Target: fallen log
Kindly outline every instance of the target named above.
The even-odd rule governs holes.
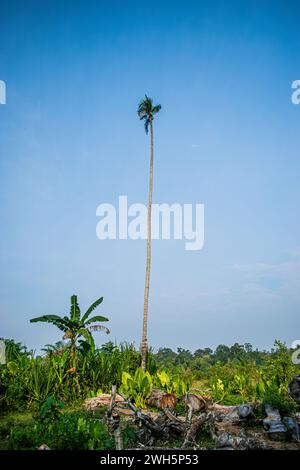
[[[242,419],[248,418],[252,416],[254,411],[254,406],[250,404],[243,404],[239,406],[237,412],[239,417]]]
[[[289,435],[292,439],[293,440],[297,442],[300,442],[300,431],[298,423],[296,418],[292,417],[284,417],[282,420],[287,429]]]
[[[218,420],[227,421],[234,423],[236,423],[242,420],[248,419],[253,417],[255,411],[260,404],[254,402],[252,403],[247,403],[235,406],[230,406],[220,405],[216,403],[212,403],[208,408],[209,411],[212,411]]]
[[[242,428],[237,427],[235,432],[226,430],[226,428],[229,429],[228,427],[229,423],[231,428],[233,431],[233,427],[228,420],[224,422],[219,423],[218,420],[219,419],[214,412],[210,412],[208,420],[208,427],[211,437],[215,444],[215,449],[232,450],[241,450],[264,449],[268,449],[269,447],[268,443],[260,437],[256,436],[248,436],[246,431]],[[221,424],[228,426],[219,427]]]
[[[264,426],[267,431],[269,438],[275,440],[285,440],[287,433],[287,428],[282,421],[279,411],[270,405],[266,404],[265,409],[267,416],[263,421]]]
[[[124,404],[126,404],[134,413],[137,420],[144,425],[148,429],[155,434],[160,434],[161,432],[161,427],[155,423],[155,422],[148,414],[144,413],[131,402],[131,400],[122,395],[119,391],[118,394],[123,400]]]
[[[188,420],[190,421],[193,413],[201,411],[207,411],[208,409],[212,404],[212,400],[210,396],[205,396],[199,395],[192,393],[187,393],[182,397],[182,401],[184,402],[186,409],[188,413]]]
[[[131,415],[139,430],[140,444],[149,448],[153,447],[158,441],[166,444],[175,437],[182,437],[182,450],[201,445],[196,440],[198,430],[203,425],[207,426],[212,440],[211,445],[218,449],[255,449],[278,448],[286,444],[279,441],[292,440],[296,443],[290,445],[299,446],[299,425],[298,421],[299,415],[285,417],[281,419],[280,413],[269,405],[265,405],[266,418],[255,419],[255,409],[260,405],[256,403],[247,403],[237,406],[226,406],[215,403],[209,397],[190,393],[181,398],[186,406],[186,415],[177,417],[172,411],[171,406],[161,407],[161,413],[152,411],[140,410],[127,398],[113,388],[112,394],[103,394],[85,401],[86,409],[96,409],[100,406],[107,406],[108,409],[106,415],[115,438],[116,448],[122,449],[123,445],[120,427],[120,414],[126,414],[129,418]],[[152,398],[159,400],[164,396],[169,394],[156,390]]]
[[[191,420],[190,424],[187,428],[183,443],[181,449],[185,449],[193,445],[195,441],[195,440],[199,427],[209,420],[209,416],[205,413],[203,413],[199,416],[197,416],[192,419]]]

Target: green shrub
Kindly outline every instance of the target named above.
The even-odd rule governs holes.
[[[146,400],[150,395],[152,388],[152,380],[151,376],[149,372],[145,372],[140,368],[138,368],[133,376],[128,373],[124,371],[122,375],[122,383],[121,390],[126,396],[133,400],[136,406],[140,408],[144,408]]]
[[[183,379],[179,376],[173,376],[169,373],[164,370],[159,370],[154,377],[155,385],[159,388],[166,391],[168,393],[173,393],[180,397],[184,395],[189,389],[189,384]]]
[[[100,420],[94,419],[80,412],[73,413],[59,413],[57,419],[53,420],[44,419],[32,425],[22,426],[16,426],[11,430],[9,442],[10,449],[36,449],[42,444],[46,444],[50,449],[57,450],[97,450],[110,449],[114,448],[114,442],[108,431],[107,427]]]

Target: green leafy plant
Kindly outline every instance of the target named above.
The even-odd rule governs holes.
[[[157,371],[155,381],[157,386],[162,389],[166,391],[168,393],[172,393],[173,391],[173,385],[171,380],[171,376],[164,370],[160,370],[162,371]]]
[[[46,400],[39,404],[38,411],[37,417],[38,415],[39,420],[44,421],[52,422],[56,421],[60,417],[62,410],[64,407],[64,403],[55,399],[56,398],[51,395],[49,396],[48,396]]]
[[[177,376],[173,376],[164,370],[159,370],[161,371],[157,371],[155,378],[154,376],[155,385],[159,388],[166,391],[168,393],[173,393],[180,397],[184,395],[188,390],[188,384],[181,377]]]
[[[128,397],[134,400],[136,406],[141,408],[145,407],[145,401],[150,395],[152,388],[152,380],[151,376],[149,372],[145,372],[140,368],[138,368],[133,376],[127,372],[124,371],[122,374],[122,382],[121,391]]]
[[[14,449],[36,449],[42,444],[47,444],[47,446],[54,450],[93,450],[114,449],[114,442],[108,431],[107,427],[102,421],[98,420],[79,412],[73,413],[59,413],[55,420],[41,419],[34,424],[23,426],[16,426],[11,429],[9,441],[9,448]],[[49,404],[50,408],[54,405]]]
[[[221,401],[224,399],[226,391],[225,390],[225,386],[223,382],[220,378],[217,378],[213,384],[212,385],[212,396],[215,401]]]

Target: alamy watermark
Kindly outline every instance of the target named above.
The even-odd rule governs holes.
[[[294,80],[292,83],[291,88],[294,90],[291,95],[291,99],[292,103],[296,105],[300,104],[300,80]]]
[[[6,365],[6,351],[5,342],[4,340],[0,340],[0,364],[4,365],[5,363]]]
[[[151,229],[151,240],[161,240],[185,240],[185,249],[188,251],[202,250],[204,243],[204,204],[181,204],[177,203],[169,204],[152,204]],[[127,196],[123,195],[118,197],[118,207],[116,208],[113,204],[107,203],[103,203],[98,206],[96,210],[96,215],[101,218],[96,227],[96,235],[100,240],[111,239],[127,240],[128,238],[132,240],[147,239],[147,206],[140,203],[135,203],[128,206]]]
[[[0,105],[2,105],[6,104],[6,83],[2,80],[0,80]]]
[[[293,364],[298,365],[300,364],[300,340],[294,340],[291,346],[292,349],[296,349],[295,350],[292,354],[292,360]]]

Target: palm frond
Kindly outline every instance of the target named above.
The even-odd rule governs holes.
[[[146,110],[142,108],[138,108],[138,115],[141,121],[143,119],[147,116],[147,114]]]
[[[152,112],[154,114],[158,113],[161,109],[161,105],[160,104],[155,106],[154,105]]]

